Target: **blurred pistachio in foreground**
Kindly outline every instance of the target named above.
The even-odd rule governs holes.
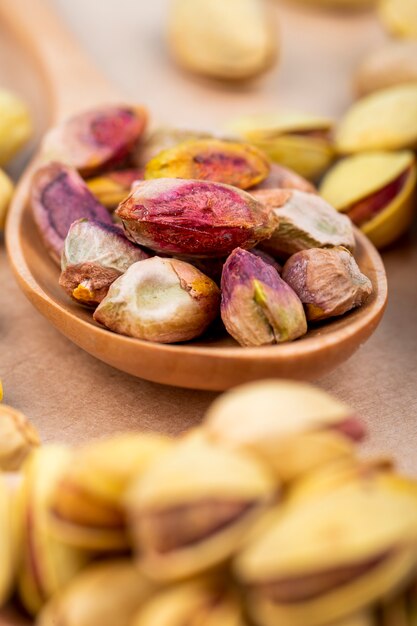
[[[315,6],[333,10],[333,9],[350,10],[360,10],[367,9],[372,6],[376,4],[378,0],[295,0],[298,2],[311,6]]]
[[[0,470],[5,471],[14,471],[19,469],[23,461],[33,449],[40,445],[40,441],[39,436],[36,430],[29,420],[20,412],[13,408],[4,404],[0,404]]]
[[[403,37],[407,37],[417,39],[417,5],[415,0],[380,0],[379,5],[379,14],[385,26],[395,35]]]
[[[357,93],[362,96],[378,90],[401,84],[417,82],[417,41],[393,41],[375,50],[366,57],[359,66],[354,77],[354,86]]]
[[[0,563],[0,608],[6,603],[11,594],[17,571],[17,556],[16,552],[19,542],[17,541],[16,522],[13,516],[13,495],[11,490],[1,475],[0,478],[0,552],[1,556]]]
[[[168,21],[168,35],[170,50],[180,65],[194,72],[214,78],[230,80],[240,80],[255,77],[270,67],[276,55],[276,35],[266,2],[261,0],[211,0],[172,0]]]
[[[30,115],[26,106],[19,97],[8,91],[0,89],[0,167],[8,162],[28,140],[32,131],[32,125]]]
[[[12,197],[14,188],[13,184],[11,180],[4,171],[0,169],[0,232],[4,230],[8,208]]]

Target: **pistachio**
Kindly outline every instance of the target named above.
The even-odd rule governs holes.
[[[126,559],[120,559],[96,564],[91,566],[79,575],[66,587],[64,591],[55,596],[44,609],[36,621],[36,626],[56,626],[59,622],[59,626],[116,626],[131,626],[132,620],[139,608],[152,592],[152,586],[143,577],[132,562]]]
[[[251,540],[236,561],[236,573],[250,590],[250,608],[256,622],[263,626],[271,626],[282,623],[292,626],[317,626],[339,620],[365,608],[390,594],[408,581],[414,569],[416,555],[417,493],[415,485],[407,485],[404,480],[384,475],[364,483],[349,483],[329,493],[288,505],[276,513]]]
[[[237,247],[228,258],[223,268],[221,284],[222,297],[221,304],[221,316],[226,328],[233,338],[243,346],[255,346],[279,343],[296,339],[307,332],[307,325],[303,307],[299,299],[290,287],[281,279],[275,268],[258,256]]]
[[[330,135],[333,123],[330,119],[313,116],[292,113],[288,113],[244,117],[236,121],[232,126],[234,132],[265,152],[272,161],[291,169],[310,180],[318,177],[328,168],[334,157],[334,152]]]
[[[111,286],[107,295],[95,311],[94,319],[113,331],[140,339],[162,343],[172,343],[190,340],[202,334],[219,313],[220,293],[215,282],[191,265],[180,260],[156,257],[143,261],[133,264],[124,275],[117,279]]]
[[[247,451],[257,456],[269,466],[274,475],[285,482],[294,481],[308,472],[325,466],[338,460],[352,459],[354,451],[353,443],[364,436],[364,429],[351,408],[319,389],[305,383],[286,381],[264,381],[244,385],[224,394],[214,401],[207,413],[204,424],[204,429],[210,439],[216,444]]]
[[[14,541],[15,532],[13,514],[13,499],[12,492],[4,479],[0,475],[0,551],[1,555],[0,564],[0,609],[6,604],[11,594],[13,585],[15,581],[16,567],[15,540]]]
[[[131,529],[141,566],[145,573],[154,579],[162,581],[175,580],[193,575],[218,565],[227,560],[241,543],[249,529],[273,498],[276,486],[263,466],[245,454],[220,448],[207,441],[202,434],[195,433],[180,442],[157,463],[153,465],[137,484],[132,487],[127,500]]]
[[[110,285],[134,263],[147,258],[148,254],[138,247],[127,240],[120,228],[93,220],[81,219],[72,224],[65,240],[61,263],[62,271],[59,282],[61,286],[69,295],[82,304],[96,306],[107,295]]]
[[[414,154],[409,150],[399,152],[377,152],[357,154],[344,159],[328,172],[321,185],[320,192],[335,208],[349,216],[356,225],[360,227],[376,246],[380,248],[392,243],[407,230],[411,223],[414,213],[414,194],[417,178],[417,170]]]
[[[85,111],[74,116],[48,132],[43,141],[42,152],[44,159],[48,161],[60,161],[68,166],[76,169],[84,176],[92,176],[104,169],[111,168],[126,162],[137,147],[139,141],[145,129],[147,121],[147,112],[143,107],[109,105],[94,109]]]
[[[355,91],[362,96],[383,89],[397,85],[407,83],[417,82],[417,42],[413,41],[393,41],[375,50],[364,59],[357,70],[354,79]]]
[[[137,184],[129,197],[121,203],[115,214],[121,218],[128,238],[159,253],[201,257],[220,257],[225,256],[238,246],[248,248],[255,246],[258,242],[270,236],[279,222],[271,211],[245,192],[234,187],[214,182],[190,180],[160,179],[147,181]]]
[[[85,218],[96,219],[104,223],[112,224],[111,218],[106,208],[101,205],[91,193],[76,171],[59,163],[50,163],[38,169],[33,176],[31,188],[31,205],[33,216],[44,244],[53,259],[60,264],[65,239],[72,223],[78,219]]]
[[[120,550],[128,545],[123,500],[126,491],[133,480],[138,480],[152,462],[169,448],[169,440],[160,435],[128,433],[93,443],[75,452],[74,463],[68,466],[59,479],[49,501],[50,517],[55,533],[67,544],[98,551]]]
[[[396,150],[417,147],[417,84],[407,84],[384,89],[367,96],[358,101],[350,108],[342,119],[336,131],[335,141],[337,150],[343,154],[380,150]]]
[[[131,168],[129,169],[111,171],[87,180],[87,186],[100,203],[111,210],[115,209],[122,200],[130,193],[133,183],[144,178],[144,168]]]
[[[0,471],[14,471],[19,469],[22,463],[29,453],[35,448],[40,445],[40,440],[37,431],[27,418],[20,412],[7,405],[1,404],[0,407]]]
[[[4,230],[8,208],[12,197],[14,188],[13,184],[11,180],[4,171],[0,169],[0,232]]]
[[[32,125],[30,115],[27,107],[21,99],[16,95],[1,88],[0,93],[0,166],[6,164],[23,146],[28,140],[32,132]]]
[[[188,141],[163,151],[148,162],[145,172],[145,179],[164,178],[175,178],[205,180],[232,185],[245,190],[263,181],[268,175],[270,167],[266,156],[258,149],[248,144],[213,139],[189,140]]]
[[[144,168],[150,160],[157,156],[161,152],[178,145],[178,144],[192,140],[210,139],[214,136],[209,132],[186,129],[182,129],[166,126],[162,126],[153,131],[140,145],[136,159],[139,166]]]
[[[316,188],[307,180],[292,170],[273,162],[270,167],[270,172],[265,180],[253,187],[250,191],[250,194],[258,190],[281,189],[294,189],[308,193],[317,193]]]
[[[171,52],[179,64],[191,71],[214,78],[237,80],[246,79],[257,76],[271,65],[276,53],[276,37],[269,12],[264,3],[257,0],[228,0],[227,5],[221,0],[173,0],[168,25],[168,37]]]
[[[355,244],[353,229],[351,223],[347,217],[339,213],[320,196],[295,190],[276,190],[262,190],[253,192],[253,196],[275,214],[279,221],[278,226],[270,238],[262,243],[262,248],[274,256],[286,257],[304,249],[336,246],[343,246],[350,250],[354,250]]]
[[[311,6],[318,6],[333,10],[334,9],[339,10],[359,10],[368,9],[376,4],[377,0],[297,0],[302,2]]]
[[[417,8],[414,0],[381,0],[379,3],[379,14],[386,28],[395,35],[403,37],[417,38]]]
[[[341,247],[327,249],[314,248],[296,253],[285,264],[282,273],[283,278],[297,294],[305,308],[307,319],[311,321],[317,321],[344,314],[352,309],[362,305],[373,291],[372,283],[360,270],[354,258],[349,251]]]

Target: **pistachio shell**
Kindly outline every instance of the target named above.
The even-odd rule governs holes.
[[[0,563],[0,609],[6,604],[11,594],[16,574],[16,562],[15,543],[14,538],[16,530],[13,517],[13,499],[12,492],[5,480],[0,475],[0,552],[1,556]]]
[[[0,169],[0,232],[4,230],[8,208],[12,197],[14,188],[13,184],[11,180],[4,171]]]
[[[40,445],[40,441],[39,436],[35,428],[28,419],[20,412],[15,409],[4,404],[0,404],[0,471],[15,471],[20,469],[22,463],[32,450]]]
[[[30,114],[26,105],[18,96],[1,88],[0,93],[0,166],[5,164],[19,151],[28,140],[32,132],[32,124]]]
[[[405,83],[417,82],[417,42],[413,41],[393,41],[375,50],[364,59],[356,71],[354,79],[355,91],[363,96],[378,90]]]
[[[404,37],[417,38],[417,7],[414,0],[381,0],[379,4],[379,13],[382,20],[385,25],[393,34]]]
[[[417,84],[408,84],[393,87],[376,92],[356,102],[348,111],[342,119],[336,131],[335,142],[339,152],[345,154],[375,150],[393,150],[417,147]]]

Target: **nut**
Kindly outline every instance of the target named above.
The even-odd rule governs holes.
[[[282,280],[274,267],[258,256],[237,247],[228,258],[223,268],[221,283],[222,298],[221,305],[221,316],[226,328],[235,340],[243,346],[258,346],[279,343],[293,340],[307,333],[307,325],[303,307],[299,299],[290,287]]]
[[[15,533],[13,514],[13,498],[12,491],[0,475],[0,551],[1,555],[0,566],[0,607],[4,606],[10,597],[16,574]]]
[[[44,244],[53,259],[60,265],[65,239],[72,223],[78,219],[87,218],[95,219],[104,223],[112,224],[111,218],[107,210],[96,199],[91,193],[77,172],[59,163],[50,163],[37,170],[33,176],[31,188],[31,205],[33,216]]]
[[[79,171],[82,176],[93,176],[104,169],[113,168],[127,162],[132,155],[146,127],[147,121],[147,112],[143,107],[107,105],[96,109],[85,111],[70,118],[48,132],[43,141],[42,150],[43,158],[47,161],[59,161]]]
[[[270,167],[267,159],[263,153],[256,148],[247,144],[224,141],[216,139],[201,139],[188,141],[163,151],[148,162],[145,172],[145,179],[164,178],[173,178],[205,180],[232,185],[245,190],[263,181],[268,175]]]
[[[339,213],[319,196],[295,190],[281,190],[264,190],[253,192],[254,197],[265,205],[267,209],[271,210],[279,220],[278,227],[267,241],[262,242],[262,248],[274,256],[286,257],[299,251],[315,247],[343,246],[353,251],[355,242],[352,225],[347,217]]]
[[[23,146],[28,140],[32,133],[32,125],[30,115],[27,107],[21,99],[11,92],[1,89],[0,92],[0,166],[6,164]]]
[[[82,304],[96,306],[107,294],[110,285],[134,263],[148,258],[148,254],[126,239],[120,228],[93,220],[81,219],[72,224],[65,240],[61,263],[62,271],[59,282],[61,286],[69,295]]]
[[[168,25],[168,36],[170,49],[177,62],[188,70],[214,78],[237,80],[252,78],[269,68],[276,55],[276,36],[270,14],[263,3],[256,0],[229,0],[226,6],[223,0],[173,0]]]
[[[40,445],[40,440],[37,431],[27,418],[20,412],[7,405],[1,404],[0,407],[0,471],[15,471],[19,469],[23,461],[33,449]]]
[[[136,159],[140,167],[145,167],[149,161],[155,157],[164,150],[174,147],[181,143],[192,140],[207,139],[213,138],[213,134],[202,131],[188,130],[164,126],[156,129],[145,141],[140,144]]]
[[[11,201],[14,189],[13,183],[3,170],[0,169],[0,232],[4,230],[5,226],[7,213],[10,202]]]
[[[395,35],[403,37],[417,38],[417,10],[414,0],[381,0],[378,6],[379,10],[379,14],[384,24],[389,31]]]
[[[414,194],[417,178],[417,170],[414,154],[409,150],[399,152],[383,152],[361,153],[344,159],[328,172],[321,185],[320,192],[336,209],[348,215],[379,249],[393,242],[409,228],[414,214]]]
[[[317,193],[316,188],[307,180],[295,172],[276,163],[272,163],[270,167],[270,172],[267,178],[259,184],[258,184],[249,192],[252,193],[257,190],[294,189],[308,193]]]
[[[130,525],[141,567],[146,574],[156,580],[163,581],[178,580],[204,571],[226,561],[241,543],[251,527],[274,496],[276,486],[264,468],[246,454],[220,448],[210,443],[198,432],[187,437],[150,468],[137,485],[133,486],[128,496],[127,503],[130,514]]]
[[[237,247],[250,248],[271,235],[277,225],[278,221],[273,212],[242,190],[215,182],[189,180],[159,179],[137,184],[129,197],[121,203],[116,213],[122,220],[127,236],[133,241],[160,253],[178,255],[202,257],[224,257]]]
[[[100,203],[108,209],[113,210],[127,197],[131,190],[133,185],[136,181],[143,180],[144,176],[144,168],[129,168],[131,169],[117,170],[108,172],[96,177],[87,180],[87,186]]]
[[[385,45],[375,50],[364,59],[357,70],[354,79],[355,91],[362,96],[366,95],[370,93],[397,85],[407,83],[417,82],[417,42],[413,41],[395,41]]]
[[[378,0],[297,0],[298,3],[300,1],[310,6],[319,6],[331,10],[362,10],[367,9],[375,5]]]
[[[162,343],[172,343],[190,340],[202,334],[219,313],[220,291],[214,282],[190,264],[176,259],[154,257],[132,265],[127,272],[112,284],[106,297],[100,304],[94,314],[94,319],[113,331],[140,339]]]

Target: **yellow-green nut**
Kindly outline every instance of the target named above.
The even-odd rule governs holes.
[[[0,92],[0,167],[8,162],[24,145],[28,140],[32,132],[32,124],[30,114],[28,109],[24,102],[16,95],[8,91],[1,89]]]
[[[129,168],[131,169],[117,170],[108,172],[87,180],[87,186],[100,203],[111,210],[115,209],[129,194],[133,185],[136,181],[143,180],[144,174],[143,168]]]
[[[406,41],[394,41],[375,50],[362,61],[355,74],[354,81],[355,92],[362,96],[366,95],[375,91],[406,83],[417,83],[417,41]]]
[[[331,135],[333,122],[326,118],[292,113],[288,114],[278,114],[262,115],[245,117],[237,120],[231,125],[231,129],[238,135],[264,151],[272,161],[289,168],[308,179],[316,179],[328,168],[334,157],[334,152]]]
[[[352,459],[354,452],[354,442],[360,440],[366,432],[350,407],[312,385],[290,381],[275,381],[271,380],[244,385],[222,395],[209,408],[203,426],[206,436],[214,443],[232,449],[247,451],[259,457],[279,479],[287,483],[296,479],[315,469],[342,459]]]
[[[389,31],[395,35],[402,37],[417,38],[417,6],[414,0],[380,0],[379,5],[379,14],[384,24]]]
[[[13,586],[15,582],[17,559],[17,553],[16,549],[21,544],[16,539],[17,530],[14,517],[14,502],[12,489],[0,475],[0,552],[1,556],[0,565],[0,609],[6,604],[11,594]]]
[[[12,197],[14,188],[13,184],[11,180],[4,171],[0,169],[0,232],[4,230],[8,208]]]
[[[131,530],[142,570],[153,579],[163,582],[182,579],[208,570],[224,563],[242,543],[252,526],[274,497],[277,487],[266,468],[244,453],[225,449],[207,441],[201,433],[194,433],[177,445],[158,463],[154,464],[138,483],[130,490],[127,500]]]
[[[129,545],[123,501],[126,492],[133,480],[138,480],[150,464],[170,447],[170,440],[160,435],[127,433],[93,443],[74,452],[74,462],[68,465],[58,481],[49,501],[50,517],[55,533],[66,543],[82,548],[104,552],[121,550]]]
[[[359,100],[349,109],[338,125],[335,135],[335,144],[339,153],[346,154],[378,150],[398,150],[417,147],[417,83],[401,85],[378,91]]]
[[[324,198],[339,211],[345,213],[371,240],[379,249],[393,242],[407,230],[411,223],[414,213],[414,194],[417,178],[417,171],[415,157],[411,151],[389,152],[376,152],[360,154],[345,158],[329,171],[322,183],[320,191]]]
[[[329,624],[368,607],[407,584],[416,566],[417,498],[416,487],[401,479],[387,475],[365,482],[347,484],[332,492],[314,499],[301,500],[280,509],[251,540],[236,560],[235,569],[238,577],[248,587],[250,610],[257,624],[261,626],[274,626],[281,623],[290,626],[318,626]]]
[[[15,471],[19,469],[24,460],[29,454],[34,449],[40,445],[40,438],[35,428],[28,419],[20,412],[9,406],[2,404],[0,407],[0,471]]]

